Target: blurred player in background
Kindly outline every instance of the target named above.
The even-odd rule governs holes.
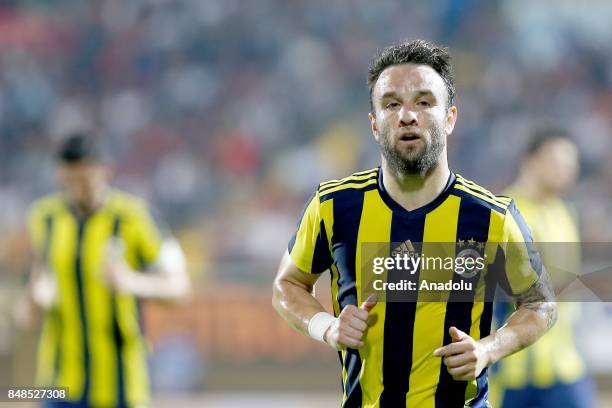
[[[41,385],[67,387],[70,396],[65,402],[48,402],[49,407],[134,407],[149,403],[149,391],[145,343],[142,334],[138,299],[177,299],[187,294],[190,287],[182,251],[176,240],[162,233],[142,200],[110,187],[111,170],[98,141],[89,135],[77,134],[64,140],[57,151],[58,173],[61,192],[44,197],[33,203],[29,212],[29,229],[34,252],[34,265],[27,294],[18,313],[22,324],[32,323],[36,310],[45,312],[38,354],[37,382]]]
[[[522,161],[518,178],[507,191],[508,195],[514,198],[517,205],[532,229],[534,241],[542,244],[539,249],[549,273],[555,278],[555,265],[563,265],[564,269],[574,273],[580,270],[579,234],[573,211],[559,196],[575,184],[579,168],[579,155],[577,147],[562,129],[542,128],[534,133]],[[499,406],[505,408],[522,407],[545,408],[561,407],[568,408],[595,408],[595,389],[587,375],[584,363],[575,345],[573,326],[581,311],[577,303],[560,302],[557,324],[534,345],[501,361],[495,371],[492,390],[493,401],[500,401]],[[510,311],[509,304],[500,302],[495,305],[495,319],[503,323]],[[568,243],[560,245],[553,243]]]
[[[370,116],[372,133],[381,150],[381,167],[358,173],[343,179],[321,183],[306,206],[297,230],[282,259],[273,289],[273,303],[279,313],[297,330],[327,344],[339,351],[343,369],[343,407],[462,407],[467,403],[473,407],[488,407],[487,366],[532,343],[554,324],[556,310],[547,273],[542,268],[537,254],[528,250],[529,231],[511,199],[495,196],[482,187],[455,174],[448,167],[446,142],[454,127],[457,117],[450,57],[446,49],[418,40],[386,48],[372,61],[368,75],[372,110]],[[516,298],[518,306],[503,328],[491,335],[492,302],[472,295],[470,302],[454,300],[452,291],[448,302],[377,302],[372,298],[364,299],[361,276],[368,271],[361,258],[364,243],[415,244],[449,242],[455,247],[483,248],[487,242],[504,244],[492,245],[495,261],[503,271],[503,276],[477,273],[475,279],[481,294],[490,293],[498,283]],[[334,315],[329,314],[312,295],[313,285],[326,269],[331,270]],[[428,275],[433,279],[461,279],[454,271],[421,270],[415,275],[388,274],[389,280],[412,276],[416,282]],[[517,253],[507,253],[512,246]]]

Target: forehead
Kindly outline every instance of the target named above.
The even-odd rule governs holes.
[[[548,150],[551,154],[562,155],[571,155],[573,156],[578,154],[578,150],[576,145],[571,141],[567,139],[563,138],[556,138],[549,140],[543,147],[545,148],[542,150]]]
[[[429,91],[439,98],[446,98],[446,87],[443,79],[434,69],[427,65],[415,64],[401,64],[391,66],[387,68],[382,72],[377,81],[373,90],[373,94],[374,98],[378,98],[388,92],[394,92],[398,94],[408,94],[418,91]]]
[[[86,160],[77,162],[73,163],[60,163],[59,168],[60,173],[68,175],[85,175],[94,174],[102,170],[105,168],[103,164],[93,161]]]

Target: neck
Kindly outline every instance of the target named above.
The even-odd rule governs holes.
[[[84,203],[72,202],[68,200],[70,206],[77,217],[78,218],[87,218],[93,214],[105,205],[108,197],[108,189],[106,189],[102,195],[97,199],[89,203]]]
[[[428,204],[434,200],[443,191],[447,184],[450,174],[446,157],[443,157],[434,168],[430,169],[426,174],[407,174],[399,173],[391,169],[385,159],[382,160],[383,183],[386,190],[390,197],[404,208],[409,211],[415,210]]]

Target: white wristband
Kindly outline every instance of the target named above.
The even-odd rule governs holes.
[[[327,330],[336,319],[334,316],[326,312],[317,312],[310,320],[308,326],[308,332],[311,337],[316,340],[323,342],[325,342],[324,335]]]

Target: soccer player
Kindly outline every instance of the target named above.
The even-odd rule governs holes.
[[[579,166],[577,147],[562,129],[543,128],[534,132],[522,161],[518,178],[506,192],[512,196],[531,228],[535,242],[543,243],[540,252],[550,274],[554,279],[555,267],[561,265],[572,272],[578,270],[580,261],[579,236],[573,213],[560,196],[575,184]],[[579,316],[580,310],[578,303],[560,302],[557,324],[534,345],[501,361],[492,380],[495,398],[501,401],[500,408],[527,407],[546,408],[550,407],[589,408],[596,406],[594,387],[587,375],[584,363],[575,345],[572,325]],[[499,303],[494,306],[497,320],[505,319],[509,312],[507,303]]]
[[[381,166],[340,179],[321,183],[307,204],[297,229],[281,261],[273,286],[273,305],[292,327],[339,350],[342,367],[343,407],[442,407],[487,407],[487,367],[504,357],[533,343],[555,323],[556,308],[549,279],[530,243],[530,233],[511,199],[494,195],[482,187],[449,170],[447,158],[447,138],[452,133],[457,117],[457,108],[454,104],[455,91],[449,54],[446,49],[422,40],[386,47],[371,63],[368,74],[371,107],[370,120],[372,133],[381,150]],[[453,301],[455,294],[450,292],[448,301],[381,301],[380,297],[364,297],[363,276],[368,270],[361,257],[368,244],[425,243],[457,243],[457,248],[492,248],[489,269],[503,268],[500,274],[478,272],[472,279],[477,285],[476,301]],[[488,297],[498,284],[517,301],[517,309],[498,332],[490,333],[492,303]],[[329,269],[332,277],[333,315],[328,313],[312,295],[313,286],[322,272]],[[412,276],[415,282],[425,279],[441,279],[430,270],[420,269]],[[454,282],[462,278],[451,270],[448,276]]]
[[[67,387],[69,397],[63,402],[49,402],[48,407],[134,407],[149,403],[149,393],[145,344],[141,330],[139,298],[174,299],[187,295],[190,287],[182,251],[176,240],[162,233],[142,200],[109,186],[111,170],[99,143],[90,135],[76,134],[64,140],[57,151],[58,171],[61,192],[43,197],[32,204],[29,213],[29,227],[35,260],[25,306],[24,318],[37,308],[44,311],[43,326],[38,353],[38,384],[46,386]]]

